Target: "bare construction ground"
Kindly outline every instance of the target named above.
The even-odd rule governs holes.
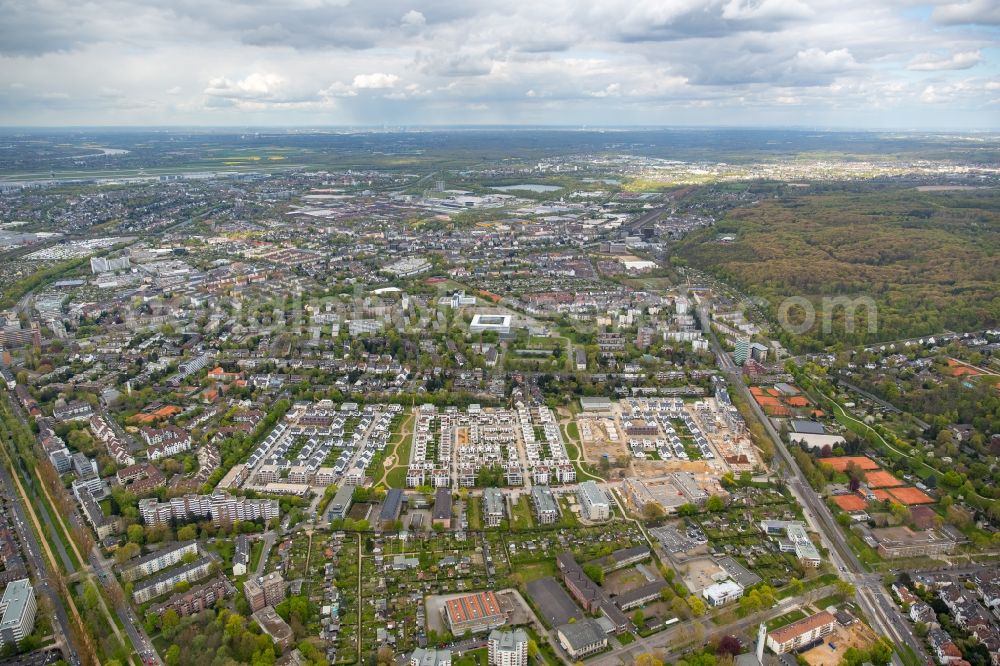
[[[801,654],[810,666],[836,666],[841,663],[847,650],[852,647],[866,649],[873,645],[877,639],[873,631],[866,625],[859,621],[847,627],[843,627],[838,624],[832,634],[826,637],[824,643]],[[832,642],[834,648],[829,647]]]
[[[700,594],[702,590],[711,585],[715,582],[713,576],[723,573],[723,569],[710,557],[690,559],[678,568],[683,578],[685,584],[689,590],[696,594]]]

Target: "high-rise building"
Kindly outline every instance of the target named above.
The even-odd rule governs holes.
[[[33,589],[28,578],[24,578],[8,583],[0,600],[0,648],[5,648],[9,645],[18,643],[31,634],[34,624],[36,609],[36,603]]]
[[[521,628],[508,632],[494,630],[490,633],[488,641],[488,659],[490,666],[526,666],[528,655],[528,634]]]
[[[267,606],[276,606],[285,598],[286,584],[279,572],[272,572],[260,578],[250,578],[244,582],[244,593],[249,604],[254,612]]]
[[[748,338],[738,338],[735,343],[734,362],[738,365],[742,366],[750,356],[750,342]]]

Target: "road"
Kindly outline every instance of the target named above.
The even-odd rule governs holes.
[[[833,591],[833,586],[825,586],[806,593],[803,597],[788,597],[778,602],[775,606],[750,615],[736,622],[715,627],[709,616],[685,621],[646,638],[638,637],[630,644],[587,660],[588,666],[619,666],[623,664],[632,664],[640,654],[657,652],[657,657],[666,662],[673,662],[698,646],[692,644],[692,636],[685,640],[683,634],[692,631],[695,624],[711,627],[705,631],[701,643],[707,644],[714,638],[726,635],[739,635],[763,622],[786,613],[803,605],[825,597]],[[665,655],[658,654],[659,650],[669,650]]]
[[[15,485],[5,465],[0,465],[0,481],[8,495],[14,514],[14,527],[24,549],[29,570],[32,570],[34,583],[38,592],[48,598],[55,614],[56,622],[53,628],[61,644],[66,646],[75,664],[80,664],[79,660],[75,655],[80,653],[79,647],[73,643],[69,619],[63,602],[57,590],[49,582],[53,577],[34,532],[30,529],[20,494],[14,490]]]
[[[155,650],[142,624],[129,605],[117,580],[101,557],[98,549],[95,545],[89,554],[90,568],[97,575],[102,585],[109,591],[111,599],[123,599],[123,603],[115,604],[115,610],[127,633],[137,654],[141,655],[147,663],[151,661],[159,666],[163,664]],[[13,412],[23,425],[28,426],[27,421],[20,407],[8,393],[7,397]],[[73,527],[86,526],[75,508],[67,517]],[[67,571],[72,572],[66,552],[60,539],[54,538],[55,543],[67,567]],[[28,474],[22,463],[21,468],[29,484],[33,489],[36,479]],[[51,529],[53,526],[46,510],[41,513]],[[35,560],[35,553],[41,554],[36,542],[34,552],[28,560]],[[65,618],[65,609],[61,604],[55,607],[58,613],[60,608]],[[18,501],[17,508],[20,513],[22,509]],[[4,481],[10,487],[8,479],[4,477]],[[69,626],[66,618],[67,625],[60,622],[65,628]],[[2,468],[5,476],[8,470]],[[21,513],[19,523],[24,519]],[[45,563],[43,557],[40,562]]]
[[[721,346],[709,323],[706,310],[703,306],[698,312],[703,332],[708,338],[716,355],[718,364],[729,380],[730,388],[737,390],[764,427],[776,450],[775,471],[783,471],[789,489],[798,502],[806,509],[806,518],[811,528],[818,532],[829,552],[831,560],[841,575],[855,585],[857,602],[877,632],[899,645],[907,644],[922,661],[928,661],[921,642],[915,637],[906,621],[882,584],[881,578],[867,573],[848,543],[828,507],[809,485],[769,419],[763,412],[742,380],[740,370]],[[893,666],[903,666],[898,653],[893,653]]]
[[[159,666],[163,666],[163,662],[160,658],[142,624],[126,598],[123,590],[95,545],[89,555],[90,565],[103,585],[108,591],[111,599],[123,599],[122,603],[115,603],[115,610],[135,650],[142,658],[145,663],[153,662]]]

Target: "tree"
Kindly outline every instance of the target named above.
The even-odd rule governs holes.
[[[687,603],[690,608],[693,615],[697,617],[703,615],[706,611],[706,607],[702,599],[694,595],[688,597]]]
[[[177,666],[180,662],[180,658],[181,652],[180,647],[176,644],[172,644],[167,650],[165,654],[165,662],[170,666]]]
[[[720,495],[711,495],[706,502],[706,509],[711,512],[722,512],[725,508],[725,503]]]
[[[180,620],[178,613],[173,609],[167,609],[161,617],[161,629],[168,638],[172,637],[173,633],[178,627]]]
[[[642,628],[645,623],[645,619],[643,611],[639,609],[635,611],[632,617],[633,624],[638,628]]]
[[[594,582],[599,585],[602,585],[604,581],[604,571],[599,565],[592,563],[586,563],[582,568],[585,574]]]
[[[667,514],[662,507],[656,502],[648,502],[643,506],[642,513],[644,519],[650,522],[657,522],[663,520]]]
[[[740,640],[736,636],[730,635],[726,635],[721,637],[716,648],[716,655],[727,655],[734,656],[740,654],[742,647]]]
[[[678,516],[684,517],[693,516],[697,514],[699,510],[696,504],[689,503],[685,503],[677,507],[676,511]]]
[[[188,525],[178,528],[177,533],[177,539],[180,541],[186,541],[195,539],[198,535],[197,526],[193,525]]]
[[[637,656],[634,662],[635,666],[664,666],[664,662],[652,654],[650,653],[642,653]]]
[[[128,525],[127,532],[127,537],[129,542],[140,545],[144,544],[145,538],[145,532],[143,526],[138,524]]]
[[[138,544],[129,542],[119,548],[115,553],[115,559],[117,564],[122,564],[135,557],[141,552],[141,550]]]

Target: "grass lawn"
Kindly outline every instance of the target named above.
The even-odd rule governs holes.
[[[523,578],[526,583],[549,576],[555,576],[557,571],[556,565],[554,559],[548,559],[525,564],[519,563],[515,565],[516,570]]]
[[[532,510],[530,500],[527,495],[522,495],[519,499],[513,506],[512,525],[512,529],[531,529],[534,525],[534,521],[532,515]]]
[[[474,530],[478,530],[482,529],[482,503],[480,498],[472,498],[471,496],[465,505],[466,507],[469,529]]]
[[[407,468],[406,466],[396,466],[387,473],[386,482],[389,488],[394,488],[401,489],[405,487]]]
[[[821,599],[814,603],[813,605],[819,609],[824,609],[830,606],[838,605],[844,601],[844,595],[837,593]]]
[[[805,612],[800,609],[796,609],[775,618],[773,618],[766,623],[768,631],[772,631],[776,629],[790,624],[798,620],[802,619],[806,616]]]
[[[488,661],[488,650],[485,648],[481,648],[476,650],[472,650],[464,653],[461,657],[453,662],[454,666],[486,666]]]

